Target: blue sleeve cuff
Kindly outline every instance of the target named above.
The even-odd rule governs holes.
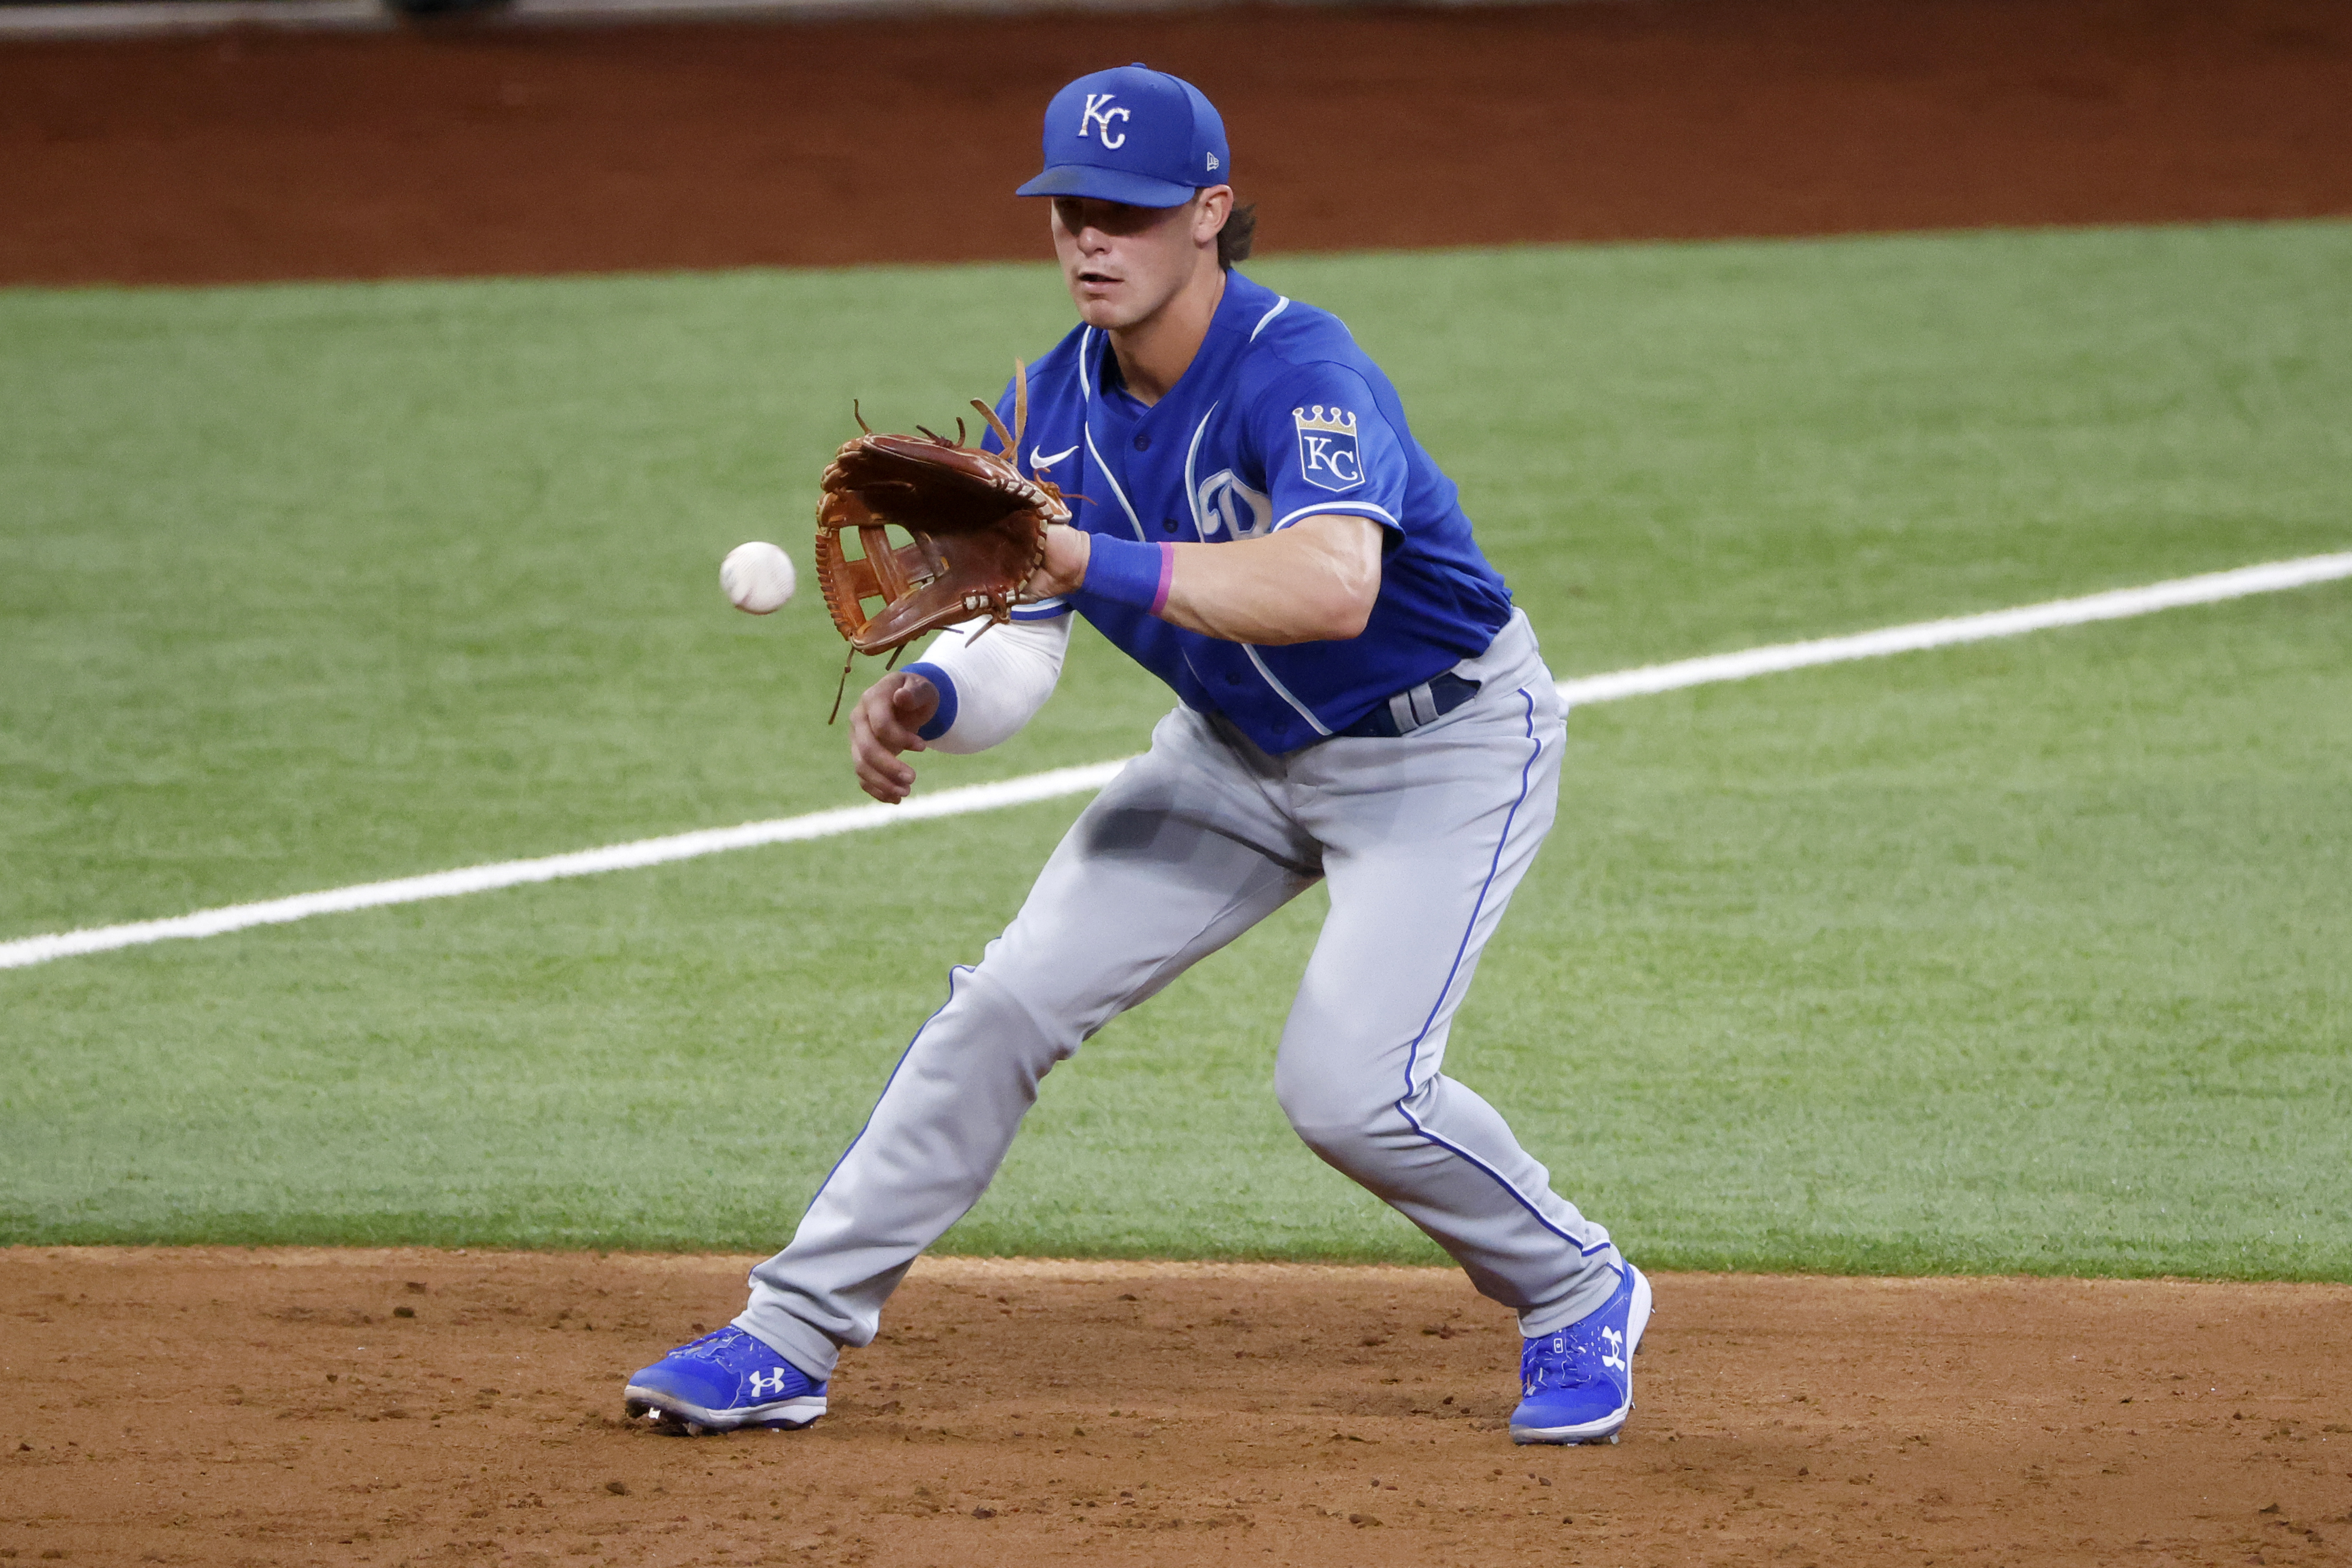
[[[933,685],[939,695],[939,705],[934,716],[917,730],[918,735],[926,741],[935,740],[945,735],[952,727],[958,712],[958,694],[952,679],[944,669],[925,660],[904,667],[907,674],[920,675]]]

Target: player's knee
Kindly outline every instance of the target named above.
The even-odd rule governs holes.
[[[1318,1155],[1345,1169],[1352,1155],[1375,1145],[1384,1121],[1395,1120],[1393,1103],[1381,1098],[1362,1084],[1333,1081],[1327,1076],[1306,1071],[1285,1072],[1278,1065],[1276,1079],[1276,1100],[1298,1137]]]
[[[1068,1019],[1047,1014],[984,967],[956,970],[950,1000],[919,1032],[910,1053],[910,1064],[919,1069],[961,1074],[974,1067],[977,1057],[1020,1069],[1034,1080],[1074,1053],[1084,1037],[1079,1028]]]

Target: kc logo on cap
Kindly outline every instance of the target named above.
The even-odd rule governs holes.
[[[1202,187],[1227,183],[1231,157],[1221,116],[1201,90],[1178,78],[1137,64],[1089,74],[1064,87],[1045,111],[1043,140],[1044,169],[1015,193],[1025,196],[1077,196],[1151,207],[1171,207],[1187,202]]]
[[[1110,92],[1090,93],[1087,94],[1077,134],[1082,141],[1087,137],[1090,127],[1099,125],[1101,144],[1107,149],[1115,150],[1125,144],[1124,133],[1114,133],[1111,128],[1112,120],[1125,120],[1131,117],[1131,110],[1123,107],[1111,109],[1116,95]]]

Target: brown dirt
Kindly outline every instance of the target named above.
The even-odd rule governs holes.
[[[14,1249],[0,1254],[5,1370],[15,1392],[0,1419],[0,1556],[82,1563],[1192,1563],[1213,1558],[1313,1564],[1553,1563],[1803,1564],[2352,1563],[2352,1287],[1990,1279],[1904,1281],[1664,1274],[1626,1439],[1616,1448],[1517,1449],[1505,1433],[1517,1343],[1509,1319],[1447,1270],[926,1260],[896,1299],[886,1337],[844,1362],[829,1415],[807,1432],[683,1440],[620,1419],[625,1375],[740,1303],[747,1259],[369,1251]]]
[[[457,26],[402,36],[247,35],[227,38],[0,44],[0,283],[451,275],[1042,256],[1042,214],[1008,193],[1034,166],[1036,116],[1052,89],[1078,71],[1139,57],[1198,79],[1228,112],[1244,199],[1260,201],[1268,250],[2292,216],[2352,214],[2352,7],[2336,0],[1633,0],[1623,4],[1442,10],[1236,10],[1148,16],[1045,16],[586,28]]]

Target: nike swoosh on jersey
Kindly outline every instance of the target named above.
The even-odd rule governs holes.
[[[1075,444],[1064,451],[1048,456],[1044,455],[1033,444],[1031,457],[1033,470],[1042,470],[1046,469],[1075,454],[1079,448]]]

